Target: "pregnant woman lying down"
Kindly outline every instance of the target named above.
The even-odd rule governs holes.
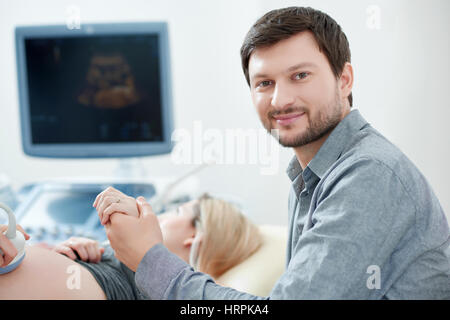
[[[147,299],[136,287],[133,272],[115,258],[112,248],[108,245],[103,247],[96,241],[84,238],[71,238],[50,249],[38,245],[26,246],[26,255],[20,266],[12,272],[0,276],[0,299]],[[188,202],[178,207],[176,211],[158,215],[164,244],[169,250],[188,263],[197,270],[209,274],[214,279],[241,262],[251,255],[261,246],[262,240],[257,228],[238,210],[231,203],[204,195],[198,199]],[[111,214],[125,214],[139,216],[136,200],[112,188],[108,188],[98,196],[94,204],[103,224],[107,223]]]

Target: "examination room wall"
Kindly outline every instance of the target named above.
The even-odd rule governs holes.
[[[169,21],[175,127],[193,131],[196,121],[201,121],[202,129],[217,129],[223,133],[227,129],[262,129],[240,66],[239,48],[248,29],[262,14],[271,9],[293,5],[311,6],[326,12],[338,21],[346,33],[350,43],[355,78],[353,90],[354,105],[370,123],[404,151],[431,183],[450,221],[450,135],[448,131],[450,115],[450,94],[449,85],[450,61],[449,19],[450,2],[446,0],[344,1],[284,1],[280,0],[220,1],[174,1],[102,1],[49,1],[1,0],[0,5],[0,69],[1,122],[0,137],[0,172],[8,175],[15,190],[24,184],[49,178],[111,176],[117,164],[115,159],[73,160],[41,159],[24,156],[21,145],[14,35],[15,25],[65,24],[68,6],[75,5],[80,9],[81,23],[152,21]],[[261,174],[261,165],[235,163],[212,166],[198,173],[195,193],[205,191],[232,196],[240,201],[254,222],[287,225],[287,199],[290,183],[285,173],[285,168],[293,154],[290,149],[279,149],[278,168],[274,174]],[[175,164],[170,155],[142,158],[148,177],[175,177],[195,167],[195,164]]]

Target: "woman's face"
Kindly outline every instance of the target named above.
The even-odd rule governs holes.
[[[159,221],[163,237],[163,242],[167,249],[180,257],[187,262],[189,262],[189,253],[192,242],[195,237],[196,230],[193,221],[195,215],[194,212],[194,206],[198,200],[194,200],[181,205],[174,211],[168,212],[157,216]]]

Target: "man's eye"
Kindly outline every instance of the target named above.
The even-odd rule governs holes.
[[[271,81],[267,80],[263,80],[265,81],[261,81],[257,86],[258,87],[265,87],[271,84]]]
[[[294,78],[297,80],[300,80],[305,78],[309,73],[305,72],[302,72],[295,74]]]

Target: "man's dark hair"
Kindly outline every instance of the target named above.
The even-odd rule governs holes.
[[[250,56],[255,49],[273,45],[280,41],[288,38],[302,31],[311,31],[319,47],[319,50],[324,53],[336,78],[341,76],[345,63],[351,61],[351,55],[348,40],[341,28],[333,18],[322,12],[309,7],[290,7],[286,8],[273,10],[267,13],[255,22],[247,34],[240,50],[242,66],[247,82],[250,86],[248,67]],[[351,107],[352,105],[352,92],[348,98]]]

